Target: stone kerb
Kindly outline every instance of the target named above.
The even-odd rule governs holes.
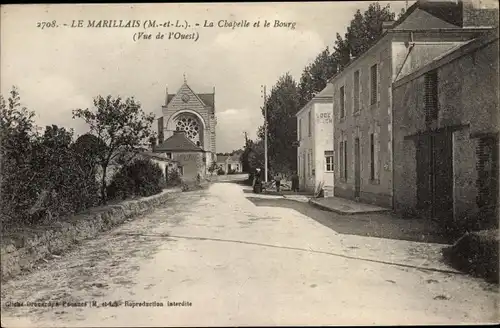
[[[180,194],[180,189],[166,190],[159,194],[135,200],[128,200],[118,204],[94,208],[65,220],[56,222],[52,224],[23,230],[14,238],[4,237],[0,246],[1,264],[1,280],[5,281],[17,275],[23,271],[30,271],[37,262],[52,254],[59,254],[76,243],[83,240],[96,237],[101,232],[106,231],[130,218],[146,213],[163,204]]]

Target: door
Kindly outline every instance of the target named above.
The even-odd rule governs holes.
[[[417,142],[416,162],[417,170],[417,208],[423,216],[442,219],[448,219],[453,217],[453,172],[452,151],[453,147],[452,140],[452,133],[447,131],[443,131],[429,135],[421,136]]]
[[[354,151],[355,149],[355,159],[354,157],[355,163],[354,171],[355,177],[355,197],[358,198],[360,197],[360,143],[359,138],[355,138]]]
[[[432,140],[433,156],[433,160],[434,162],[432,166],[434,180],[433,187],[433,202],[432,211],[433,217],[441,219],[449,219],[453,218],[453,161],[452,157],[453,153],[452,132],[444,131],[433,136]]]
[[[431,136],[425,135],[416,140],[416,170],[417,182],[416,186],[417,190],[417,211],[424,217],[432,217],[432,191],[433,189],[432,184],[434,181],[431,169],[432,157],[433,153],[431,150],[431,144],[432,140]]]

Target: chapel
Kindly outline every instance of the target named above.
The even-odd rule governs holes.
[[[155,152],[159,152],[166,153],[169,158],[181,162],[181,173],[183,166],[193,166],[193,162],[197,162],[197,174],[206,175],[208,168],[213,161],[216,161],[216,131],[215,129],[217,122],[215,114],[215,86],[212,93],[195,93],[187,83],[184,77],[184,82],[177,92],[172,94],[168,93],[168,88],[166,89],[165,102],[162,106],[162,116],[158,120],[158,146],[155,147]]]

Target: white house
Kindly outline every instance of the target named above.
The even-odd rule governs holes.
[[[227,174],[232,171],[232,172],[237,173],[241,173],[242,171],[242,165],[239,154],[228,155],[217,155],[217,164],[219,168],[220,168]]]
[[[298,127],[297,128],[298,139],[299,145],[297,155],[297,163],[299,179],[299,186],[301,190],[310,191],[315,191],[322,184],[325,197],[332,197],[334,188],[334,155],[333,151],[334,147],[333,140],[334,133],[333,120],[333,86],[329,83],[328,86],[319,93],[310,101],[296,114]]]

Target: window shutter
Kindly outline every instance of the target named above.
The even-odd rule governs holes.
[[[377,68],[376,64],[370,67],[370,96],[369,94],[370,100],[370,105],[374,105],[376,103],[377,89]]]
[[[380,91],[381,87],[380,82],[380,73],[381,69],[379,69],[379,65],[377,64],[376,68],[377,84],[377,97],[376,102],[379,102],[380,100]]]
[[[359,109],[362,110],[363,106],[363,85],[362,81],[363,81],[362,73],[362,69],[360,69],[359,72]]]
[[[432,71],[425,74],[424,79],[424,86],[425,90],[424,94],[425,110],[425,117],[426,123],[430,123],[438,118],[438,89],[437,91],[438,86],[437,71]]]

